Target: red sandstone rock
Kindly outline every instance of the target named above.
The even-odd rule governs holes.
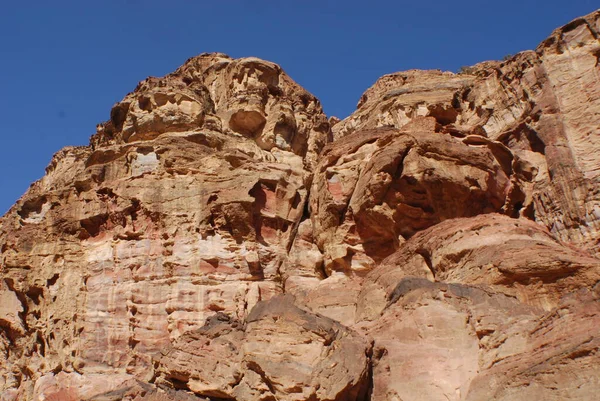
[[[598,181],[598,128],[600,124],[600,90],[598,84],[598,61],[600,25],[600,10],[560,27],[534,51],[522,52],[503,62],[486,62],[464,69],[459,75],[448,72],[414,70],[385,75],[363,94],[355,113],[335,125],[333,131],[336,139],[360,130],[391,126],[401,128],[419,116],[431,116],[438,122],[440,131],[456,137],[479,135],[504,144],[523,160],[527,160],[535,169],[533,185],[528,192],[533,201],[531,215],[562,239],[596,251],[600,237],[598,224],[600,209],[597,189]]]
[[[405,277],[418,277],[436,281],[483,286],[516,298],[522,303],[549,310],[557,306],[562,296],[584,288],[592,288],[600,279],[600,260],[584,252],[560,243],[540,225],[525,219],[514,219],[495,214],[449,220],[416,234],[367,276],[358,299],[358,319],[373,319],[383,310],[399,281]]]
[[[311,399],[335,400],[348,399],[359,399],[366,394],[368,387],[368,357],[371,348],[366,340],[333,320],[306,312],[295,306],[289,296],[276,298],[258,304],[247,319],[246,325],[230,320],[224,315],[213,318],[202,328],[188,333],[180,337],[160,361],[159,372],[161,382],[175,386],[184,386],[202,396],[243,400],[272,399],[304,400]]]
[[[68,148],[56,154],[43,179],[37,182],[3,219],[0,234],[2,246],[2,312],[0,322],[8,328],[0,343],[7,360],[1,369],[5,387],[33,386],[44,373],[60,371],[107,375],[127,373],[144,382],[153,379],[153,357],[187,331],[202,327],[207,318],[219,311],[243,320],[256,303],[281,292],[279,269],[296,234],[307,198],[312,166],[330,131],[318,101],[288,78],[278,66],[255,59],[233,60],[217,53],[191,59],[176,72],[161,79],[149,78],[112,110],[111,121],[100,126],[91,147]],[[266,123],[251,133],[245,113],[259,113]]]
[[[484,145],[468,145],[442,134],[425,131],[378,130],[360,131],[339,140],[325,149],[315,173],[310,202],[316,244],[323,250],[326,270],[360,274],[393,252],[404,241],[419,231],[447,219],[501,211],[514,214],[516,201],[511,195],[520,184],[512,169],[503,169],[504,160]]]
[[[0,400],[333,400],[593,400],[600,389],[598,350],[600,260],[598,254],[600,208],[598,166],[600,10],[559,28],[534,51],[521,53],[504,62],[485,62],[456,73],[417,70],[386,75],[364,93],[356,112],[345,120],[325,117],[318,100],[292,81],[276,64],[253,58],[233,59],[218,53],[193,57],[171,75],[145,80],[112,109],[109,121],[99,126],[88,147],[70,147],[57,152],[42,179],[34,184],[0,222]]]
[[[588,292],[563,301],[559,307],[545,314],[510,297],[473,287],[456,284],[433,283],[425,279],[407,278],[400,281],[394,296],[379,319],[362,325],[363,331],[374,339],[372,400],[416,399],[421,400],[483,400],[574,399],[581,400],[594,399],[598,386],[598,340],[593,327],[598,324],[598,297]]]

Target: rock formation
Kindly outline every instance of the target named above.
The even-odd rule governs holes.
[[[599,240],[600,199],[596,188],[600,173],[596,154],[600,138],[597,134],[600,124],[600,89],[598,85],[598,67],[600,55],[598,11],[585,17],[579,18],[558,29],[535,50],[522,52],[503,62],[485,62],[463,70],[459,75],[446,72],[413,70],[384,76],[363,94],[359,102],[357,111],[333,127],[334,139],[343,138],[351,133],[377,127],[394,127],[399,129],[413,125],[418,116],[431,116],[436,122],[434,130],[457,138],[478,143],[490,142],[499,147],[508,147],[509,165],[513,160],[531,165],[535,173],[528,191],[521,195],[521,213],[544,224],[560,239],[597,252],[600,246]]]
[[[233,59],[223,54],[201,54],[164,78],[149,78],[112,108],[109,120],[99,126],[88,147],[67,147],[55,155],[45,173],[0,221],[0,400],[313,400],[590,400],[600,389],[600,340],[596,333],[600,318],[600,15],[599,10],[559,28],[534,51],[522,52],[503,62],[485,62],[454,73],[416,70],[383,76],[363,94],[354,114],[343,120],[326,117],[318,100],[290,79],[278,65],[253,58]]]

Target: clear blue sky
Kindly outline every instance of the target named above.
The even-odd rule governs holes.
[[[2,80],[0,99],[0,215],[4,213],[44,171],[54,152],[67,145],[86,145],[97,123],[108,119],[110,108],[147,76],[161,76],[175,69],[191,56],[204,52],[220,51],[234,57],[255,56],[278,63],[294,79],[321,100],[327,114],[343,118],[352,112],[362,92],[383,74],[414,68],[456,70],[460,67],[534,48],[557,27],[599,8],[598,0],[496,1],[377,1],[291,1],[176,0],[28,1],[6,1],[0,6],[0,76]]]

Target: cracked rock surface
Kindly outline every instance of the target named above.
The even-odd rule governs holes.
[[[522,52],[503,62],[483,62],[458,73],[414,70],[385,75],[363,94],[355,112],[344,120],[326,117],[318,100],[298,85],[276,64],[254,58],[234,59],[219,53],[197,55],[167,77],[146,79],[111,110],[109,121],[99,125],[88,147],[66,147],[54,156],[45,173],[0,220],[0,401],[51,400],[226,400],[397,401],[420,400],[592,400],[600,390],[600,257],[600,14],[600,10],[559,28],[535,50]]]

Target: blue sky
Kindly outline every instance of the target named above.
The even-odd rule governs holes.
[[[202,1],[107,0],[97,1],[7,1],[0,3],[0,76],[2,80],[0,99],[0,213],[4,213],[26,190],[31,183],[41,177],[53,153],[68,145],[86,145],[97,123],[108,119],[110,108],[147,76],[161,76],[175,69],[191,56],[204,52],[219,51],[234,57],[255,56],[278,63],[294,79],[321,100],[327,114],[343,118],[352,112],[362,92],[383,74],[414,68],[456,71],[460,67],[534,48],[556,28],[579,16],[592,12],[599,6],[596,0],[501,1],[495,2],[463,0],[459,1],[291,1]]]

